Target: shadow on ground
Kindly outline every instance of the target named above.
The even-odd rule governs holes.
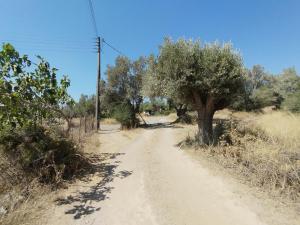
[[[153,129],[168,128],[182,128],[184,127],[171,123],[167,122],[169,123],[160,123],[144,124],[139,127],[146,129]]]
[[[106,130],[102,129],[97,132],[100,134],[106,134],[117,133],[121,131],[121,129],[110,130]]]
[[[100,210],[100,207],[93,206],[93,203],[104,201],[105,199],[109,198],[108,195],[114,187],[110,186],[110,183],[117,177],[122,179],[127,177],[132,174],[132,171],[128,171],[126,170],[117,172],[115,171],[121,161],[105,162],[103,161],[116,159],[119,155],[124,155],[124,153],[102,153],[96,156],[94,155],[90,157],[93,162],[93,167],[90,173],[85,176],[81,176],[80,180],[87,183],[91,181],[90,176],[91,174],[95,174],[99,177],[100,181],[94,185],[90,187],[87,191],[83,191],[75,194],[74,195],[70,195],[64,198],[59,198],[55,200],[55,201],[58,206],[65,205],[70,205],[70,209],[65,212],[65,214],[70,214],[74,215],[74,219],[79,219],[85,215],[89,215],[95,212]]]

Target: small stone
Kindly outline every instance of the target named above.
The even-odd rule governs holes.
[[[5,209],[2,205],[0,208],[0,215],[5,215],[7,213],[7,209]]]

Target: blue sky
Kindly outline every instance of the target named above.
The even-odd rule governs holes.
[[[208,42],[217,40],[222,41],[231,41],[235,47],[241,51],[246,66],[250,67],[255,64],[262,64],[270,73],[279,73],[283,68],[294,66],[300,72],[300,0],[294,0],[165,0],[93,0],[99,33],[108,41],[132,59],[136,58],[142,55],[146,56],[152,53],[157,53],[158,46],[162,43],[164,37],[169,36],[175,39],[181,37],[199,39]],[[20,52],[31,56],[40,55],[47,59],[54,66],[60,69],[58,74],[68,74],[71,80],[70,94],[77,99],[81,93],[90,94],[95,93],[96,70],[97,62],[96,53],[93,53],[94,32],[89,12],[88,0],[0,0],[0,41],[9,40]],[[102,57],[102,78],[107,64],[112,64],[117,54],[110,49],[104,46]]]

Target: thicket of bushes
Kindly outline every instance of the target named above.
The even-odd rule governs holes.
[[[38,63],[33,65],[26,55],[22,56],[9,44],[4,44],[0,54],[0,148],[1,160],[8,160],[14,165],[18,165],[25,171],[28,176],[34,177],[38,177],[41,181],[55,184],[60,183],[61,180],[71,176],[80,168],[88,162],[80,153],[73,142],[69,140],[67,134],[59,131],[58,118],[63,118],[69,120],[69,115],[65,113],[64,109],[68,106],[70,109],[75,103],[66,91],[70,84],[69,79],[65,76],[60,80],[57,79],[57,69],[51,67],[49,63],[42,58],[38,56]],[[8,171],[0,171],[3,175]]]
[[[118,104],[113,108],[113,118],[115,118],[121,125],[123,130],[124,128],[126,129],[135,128],[138,126],[139,122],[139,121],[136,117],[136,115],[132,105],[127,102],[122,103]]]
[[[250,70],[246,70],[243,77],[243,89],[236,98],[232,100],[231,108],[238,110],[243,110],[248,111],[259,110],[267,106],[272,106],[276,109],[282,109],[294,112],[300,112],[300,78],[295,69],[296,68],[290,68],[283,70],[282,74],[276,75],[272,75],[267,73],[262,66],[256,65]]]
[[[71,178],[82,169],[88,166],[88,160],[84,158],[84,156],[80,154],[78,147],[75,143],[66,138],[59,130],[55,129],[55,130],[43,127],[23,127],[12,130],[2,130],[0,133],[0,146],[1,154],[5,156],[6,160],[19,164],[25,173],[30,177],[38,177],[41,182],[57,185],[61,183],[64,180]]]

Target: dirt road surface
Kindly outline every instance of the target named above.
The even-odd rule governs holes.
[[[108,158],[103,165],[105,166],[104,174],[95,175],[88,181],[82,181],[67,190],[63,195],[49,211],[51,215],[45,216],[44,223],[49,225],[60,224],[67,225],[71,224],[106,225],[258,225],[267,224],[265,219],[260,211],[259,202],[253,202],[249,204],[225,181],[224,177],[213,174],[200,163],[194,160],[178,147],[175,145],[180,141],[175,137],[182,127],[163,124],[144,129],[140,129],[131,136],[127,137],[115,127],[111,130],[104,130],[100,135],[100,152],[107,154]],[[114,147],[105,145],[115,143]],[[165,122],[159,119],[154,122]]]

